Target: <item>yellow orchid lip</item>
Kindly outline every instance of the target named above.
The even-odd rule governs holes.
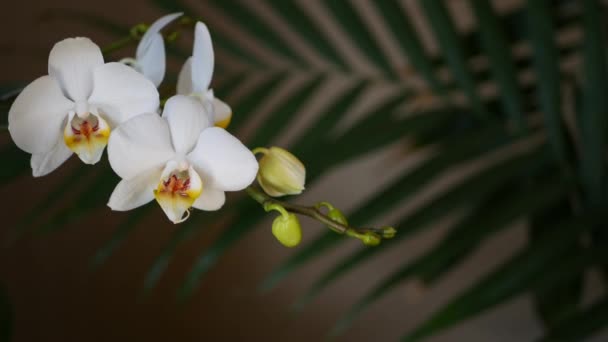
[[[109,126],[105,120],[99,116],[89,114],[85,118],[75,115],[69,121],[64,130],[64,141],[67,147],[77,154],[82,161],[88,164],[94,164],[99,161],[110,136],[110,130]]]
[[[231,113],[228,117],[221,120],[215,122],[215,126],[218,127],[225,129],[227,129],[227,128],[231,122],[232,115]]]
[[[154,191],[155,198],[169,219],[174,223],[179,223],[185,221],[189,215],[189,209],[200,195],[203,189],[201,180],[197,173],[190,166],[189,169],[173,171],[167,177],[163,177]]]

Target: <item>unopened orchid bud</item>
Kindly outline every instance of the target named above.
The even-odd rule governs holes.
[[[273,222],[272,229],[272,233],[277,239],[280,243],[287,247],[294,247],[298,245],[301,241],[302,236],[301,227],[298,219],[293,213],[289,213],[286,215],[281,215],[275,218]]]
[[[333,208],[329,210],[327,215],[334,221],[346,226],[347,224],[348,226],[348,222],[346,218],[342,212],[339,209]]]
[[[395,228],[391,227],[383,227],[382,230],[382,238],[386,239],[390,239],[394,237],[396,235],[397,231]]]
[[[361,241],[367,246],[375,246],[379,245],[381,241],[381,237],[378,234],[370,232],[367,232],[362,236]]]
[[[305,180],[305,166],[292,154],[284,149],[277,147],[272,147],[268,149],[263,148],[255,149],[253,153],[262,153],[263,155],[259,162],[259,169],[257,179],[261,187],[269,196],[276,197],[299,194],[304,190]]]
[[[333,221],[338,223],[344,226],[348,226],[348,222],[346,218],[342,212],[338,209],[334,207],[331,203],[327,202],[321,202],[316,205],[317,210],[318,209],[322,207],[326,207],[328,211],[326,215]],[[336,228],[332,227],[333,226],[327,225],[328,228],[336,231]]]

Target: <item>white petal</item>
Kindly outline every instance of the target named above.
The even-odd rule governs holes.
[[[184,13],[173,13],[162,17],[157,20],[147,29],[145,33],[142,37],[136,51],[136,57],[138,61],[142,56],[147,53],[147,51],[151,46],[161,30],[177,18],[181,16]]]
[[[61,136],[65,120],[68,116],[68,112],[73,109],[74,103],[65,98],[57,82],[49,76],[44,76],[37,79],[25,87],[15,100],[9,111],[8,118],[9,130],[13,140],[19,148],[29,153],[39,153],[51,151]]]
[[[202,93],[208,89],[212,78],[214,66],[214,54],[211,37],[207,26],[201,22],[197,22],[195,29],[195,35],[193,52],[192,73],[193,90],[197,93]]]
[[[177,90],[176,88],[178,94],[189,95],[193,93],[192,72],[192,57],[189,57],[184,64],[181,69],[178,77],[177,86]]]
[[[153,200],[155,187],[160,178],[160,170],[150,170],[152,171],[145,172],[129,180],[121,180],[112,193],[107,205],[113,210],[120,211],[125,211],[133,209],[143,205]]]
[[[192,207],[202,210],[208,211],[212,211],[217,210],[221,208],[225,202],[225,195],[224,191],[219,190],[212,188],[207,187],[206,188],[204,184],[203,190],[200,196],[196,200],[193,204]]]
[[[151,38],[150,46],[142,54],[137,56],[137,64],[142,74],[152,82],[157,87],[161,84],[165,74],[166,63],[165,48],[163,39],[160,34],[157,34]]]
[[[32,155],[31,162],[32,172],[34,177],[39,177],[44,176],[55,170],[71,156],[73,152],[67,147],[62,139],[58,139],[58,140],[54,147],[49,152],[37,153]]]
[[[139,114],[144,113],[156,112],[159,105],[159,95],[157,90],[153,83],[144,76],[133,69],[121,63],[108,63],[95,69],[94,74],[94,88],[89,101],[92,105],[97,106],[112,128],[129,119]]]
[[[214,124],[219,127],[224,128],[224,129],[228,127],[231,120],[232,114],[232,110],[226,103],[222,101],[215,97],[213,101],[214,111]]]
[[[108,145],[108,155],[110,164],[117,175],[124,179],[131,179],[144,172],[150,171],[155,168],[161,171],[166,162],[174,157],[175,153],[172,148],[170,134],[167,122],[155,113],[147,113],[135,117],[122,124],[116,129],[111,134]]]
[[[89,96],[93,89],[93,70],[104,63],[103,56],[99,47],[88,38],[80,37],[65,39],[55,44],[49,55],[48,68],[49,75],[57,79],[66,96],[74,101],[85,101]]]
[[[171,134],[174,149],[178,154],[183,155],[187,154],[193,149],[202,130],[213,125],[202,104],[194,97],[182,95],[175,95],[166,102],[162,116],[167,120]]]
[[[258,163],[252,152],[236,138],[222,128],[214,127],[205,129],[200,135],[198,142],[194,150],[188,155],[188,159],[194,164],[197,171],[205,181],[209,182],[211,187],[226,191],[236,191],[244,189],[252,183],[257,173],[258,167]]]

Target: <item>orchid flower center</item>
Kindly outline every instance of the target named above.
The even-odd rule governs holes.
[[[171,221],[175,223],[182,222],[188,218],[189,214],[189,209],[200,195],[203,189],[203,185],[200,177],[192,167],[185,162],[179,163],[175,161],[170,161],[167,164],[156,189],[154,190],[154,194],[157,201]]]
[[[72,132],[77,136],[76,140],[84,138],[90,139],[92,135],[99,131],[99,119],[95,116],[91,115],[84,119],[83,119],[78,116],[76,116],[71,120],[70,124]]]
[[[64,141],[67,147],[77,154],[82,161],[88,164],[94,164],[100,160],[103,150],[107,144],[110,133],[110,129],[108,124],[102,117],[89,113],[85,113],[80,115],[72,115],[64,130]]]
[[[187,171],[179,171],[181,172],[171,174],[167,180],[161,180],[161,181],[157,190],[160,194],[166,194],[172,196],[183,196],[187,197],[188,195],[187,191],[190,189],[190,178]]]

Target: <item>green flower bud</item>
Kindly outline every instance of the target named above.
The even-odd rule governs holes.
[[[260,148],[254,150],[254,153],[262,153],[263,157],[259,161],[259,169],[257,179],[261,187],[269,196],[276,197],[299,194],[304,190],[305,178],[305,167],[293,154],[279,147],[271,147],[270,149]]]
[[[328,209],[327,216],[334,221],[343,225],[347,226],[348,224],[347,220],[343,213],[338,209],[334,207],[331,203],[327,202],[321,202],[316,205],[317,209],[322,208],[320,207],[325,207]]]
[[[390,239],[394,237],[396,235],[397,231],[395,228],[391,227],[383,227],[382,230],[382,237],[385,239]]]
[[[347,226],[349,224],[348,223],[346,218],[341,211],[335,208],[329,210],[327,216],[331,218],[334,221],[343,225]]]
[[[272,229],[272,233],[277,239],[280,243],[287,247],[294,247],[298,245],[301,241],[302,236],[301,227],[299,221],[295,215],[291,213],[286,214],[288,215],[281,215],[275,218],[273,222]]]
[[[381,241],[381,237],[378,234],[370,232],[366,232],[361,238],[361,240],[365,245],[370,246],[375,246],[379,245]]]

